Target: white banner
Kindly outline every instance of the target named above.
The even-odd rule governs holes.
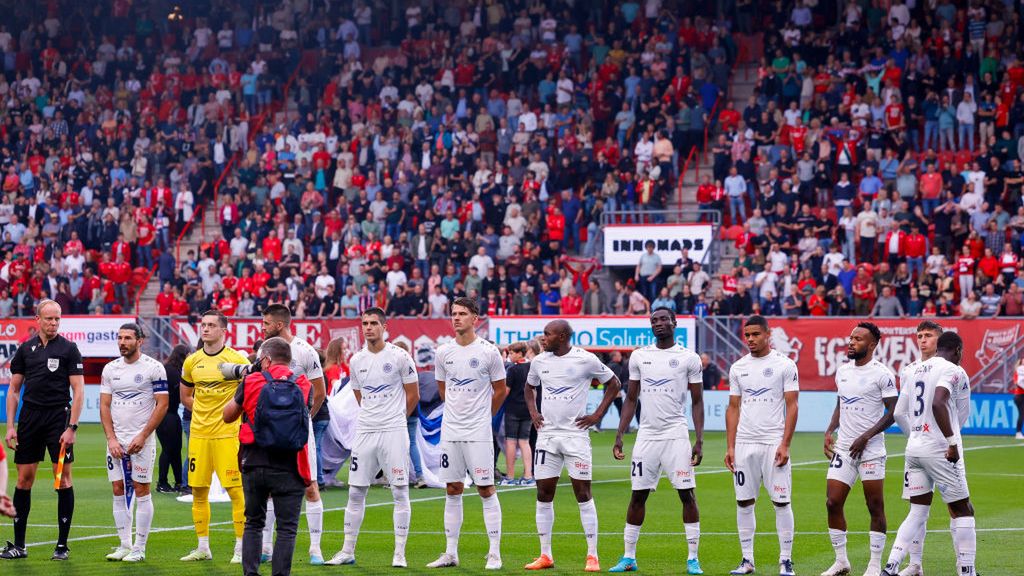
[[[682,249],[687,249],[690,260],[703,263],[712,243],[714,230],[710,224],[647,224],[645,225],[608,225],[603,228],[604,246],[604,264],[610,266],[635,266],[645,249],[644,244],[649,240],[655,242],[655,253],[659,255],[664,266],[670,267],[680,258]]]
[[[117,336],[119,327],[125,323],[137,321],[133,316],[74,316],[61,318],[59,330],[60,334],[77,345],[83,357],[113,358],[119,356],[117,345]]]
[[[568,321],[574,332],[571,344],[593,351],[627,350],[653,344],[654,339],[650,326],[650,320],[645,316],[574,316],[570,317],[559,317]],[[558,318],[551,316],[521,316],[511,317],[491,316],[488,321],[489,339],[499,346],[505,346],[518,341],[526,341],[542,335],[546,324]],[[695,323],[694,318],[681,316],[677,318],[676,340],[680,345],[695,351],[696,340]]]

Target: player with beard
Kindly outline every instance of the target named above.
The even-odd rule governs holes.
[[[113,513],[120,541],[119,547],[105,558],[112,561],[137,562],[145,560],[146,545],[154,513],[151,491],[151,482],[156,461],[156,428],[163,419],[168,407],[168,397],[166,371],[159,361],[140,352],[144,337],[141,327],[134,323],[125,323],[118,330],[118,346],[121,357],[108,363],[103,369],[100,390],[100,418],[107,441],[106,465],[113,490]],[[132,543],[132,503],[136,504],[138,515],[135,525],[136,540]]]
[[[700,528],[698,507],[695,495],[695,476],[693,468],[701,463],[704,420],[702,364],[699,356],[676,342],[675,334],[676,324],[675,314],[667,308],[658,308],[650,316],[650,325],[657,342],[634,351],[629,358],[629,385],[613,449],[613,456],[618,460],[624,459],[622,437],[632,420],[638,400],[644,405],[631,462],[632,495],[628,509],[624,533],[625,551],[623,557],[611,572],[637,571],[636,546],[645,516],[647,496],[656,488],[663,471],[677,491],[683,506],[683,521],[688,547],[687,574],[703,574],[698,558]],[[691,401],[696,441],[691,447],[686,413],[687,400]]]
[[[881,339],[881,331],[871,322],[861,322],[854,329],[849,338],[847,357],[851,361],[840,366],[835,375],[838,396],[832,419],[825,433],[824,454],[831,459],[827,474],[827,495],[826,504],[830,537],[836,556],[835,563],[821,576],[844,576],[850,574],[852,569],[846,552],[847,530],[844,506],[853,484],[860,477],[871,521],[870,530],[870,562],[863,576],[878,576],[881,571],[881,558],[885,545],[886,520],[884,510],[884,485],[886,462],[884,431],[894,423],[893,412],[898,394],[892,372],[872,356]],[[839,431],[838,440],[834,440],[833,433]]]
[[[310,415],[315,415],[322,407],[326,398],[326,389],[323,372],[318,352],[305,339],[295,336],[291,329],[291,313],[287,307],[279,304],[273,304],[263,309],[263,340],[280,337],[291,346],[292,359],[289,367],[296,378],[302,374],[311,382],[313,399]],[[321,543],[324,509],[317,483],[313,482],[306,489],[305,495],[307,524],[310,536],[309,556],[311,565],[320,565],[324,564]],[[267,517],[263,533],[263,551],[261,555],[261,562],[269,562],[272,556],[275,521],[273,502],[269,499],[267,509]],[[310,423],[307,450],[310,460],[310,470],[316,471],[316,445],[311,421]]]

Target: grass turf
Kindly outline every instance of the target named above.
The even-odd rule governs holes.
[[[111,518],[111,491],[106,478],[103,437],[99,425],[84,425],[79,432],[75,469],[76,506],[69,563],[54,564],[49,559],[56,536],[56,503],[49,472],[41,469],[35,488],[28,532],[29,559],[0,564],[0,574],[32,575],[207,574],[237,574],[241,567],[229,565],[233,542],[229,504],[212,504],[211,532],[212,562],[182,563],[177,560],[196,545],[189,506],[154,491],[155,520],[144,565],[109,563],[102,558],[118,542]],[[968,437],[966,458],[970,486],[978,520],[978,573],[1001,575],[1024,573],[1024,553],[1019,545],[1024,526],[1024,505],[1019,492],[1024,473],[1023,443],[1000,437]],[[797,434],[791,449],[796,527],[794,558],[798,575],[818,574],[832,564],[833,554],[827,533],[824,503],[826,463],[821,452],[821,434]],[[727,574],[740,560],[731,477],[724,469],[725,434],[709,432],[705,440],[705,460],[699,468],[697,495],[701,510],[701,561],[706,574]],[[622,530],[629,497],[629,462],[616,462],[611,455],[612,431],[593,434],[595,477],[593,491],[600,518],[599,550],[604,571],[611,567],[622,554]],[[371,489],[357,551],[358,565],[345,567],[314,567],[307,564],[308,535],[303,521],[299,531],[293,573],[401,574],[403,570],[390,568],[393,545],[390,490]],[[640,572],[651,574],[685,574],[686,546],[678,498],[665,479],[648,501],[646,521],[637,547]],[[533,488],[502,487],[499,492],[504,515],[502,548],[505,572],[518,572],[539,553],[535,529]],[[412,490],[413,515],[407,553],[410,575],[429,572],[423,566],[444,551],[443,490]],[[572,491],[564,475],[555,500],[554,556],[557,566],[547,574],[581,573],[586,550]],[[460,550],[461,574],[482,574],[487,545],[479,499],[472,489],[467,492]],[[937,497],[930,519],[924,561],[928,573],[951,574],[955,571],[946,511]],[[890,454],[886,499],[889,535],[885,555],[909,506],[900,499],[904,437],[890,434],[887,441]],[[863,572],[868,556],[868,518],[858,485],[848,499],[849,553],[855,575]],[[758,574],[775,574],[778,549],[773,512],[763,493],[757,507],[758,533],[755,546]],[[329,487],[324,494],[326,512],[322,549],[327,558],[341,548],[345,490]],[[13,538],[10,521],[0,524],[0,539]],[[627,452],[635,438],[626,439]],[[15,473],[10,463],[12,487]],[[269,564],[261,572],[270,574]]]

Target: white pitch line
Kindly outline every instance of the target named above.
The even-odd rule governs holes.
[[[1020,444],[999,444],[968,447],[963,451],[973,451],[991,449],[1024,447]],[[84,541],[111,538],[118,536],[117,532],[109,534],[70,538],[68,542]],[[187,525],[183,526],[151,529],[150,533],[185,531],[194,530],[194,525]],[[447,495],[432,496],[414,499],[410,499],[410,504],[421,502],[436,501],[445,499]],[[814,465],[828,463],[830,460],[816,460],[794,463],[790,467]],[[512,487],[499,490],[499,494],[529,490],[533,491],[534,487]],[[720,468],[699,470],[695,474],[705,474],[728,473],[728,469]],[[629,481],[629,478],[594,480],[592,484],[616,483]],[[391,501],[386,500],[380,502],[365,504],[364,508],[387,506],[393,505]],[[46,546],[56,544],[56,540],[27,544],[26,547]],[[233,524],[233,520],[209,523],[211,528]],[[325,508],[322,513],[342,511],[344,507]],[[905,453],[898,453],[889,456],[895,458],[902,457]],[[468,496],[474,496],[479,493],[475,491],[467,491]],[[562,482],[558,486],[571,486],[570,482]],[[1018,529],[1006,529],[1012,531]]]

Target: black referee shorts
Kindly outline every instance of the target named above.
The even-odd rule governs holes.
[[[23,405],[17,427],[18,443],[14,458],[15,464],[34,464],[43,461],[45,454],[49,451],[50,461],[57,464],[60,451],[60,437],[68,427],[69,408],[65,407],[57,408],[31,408]],[[74,462],[73,446],[66,449],[66,462]]]

